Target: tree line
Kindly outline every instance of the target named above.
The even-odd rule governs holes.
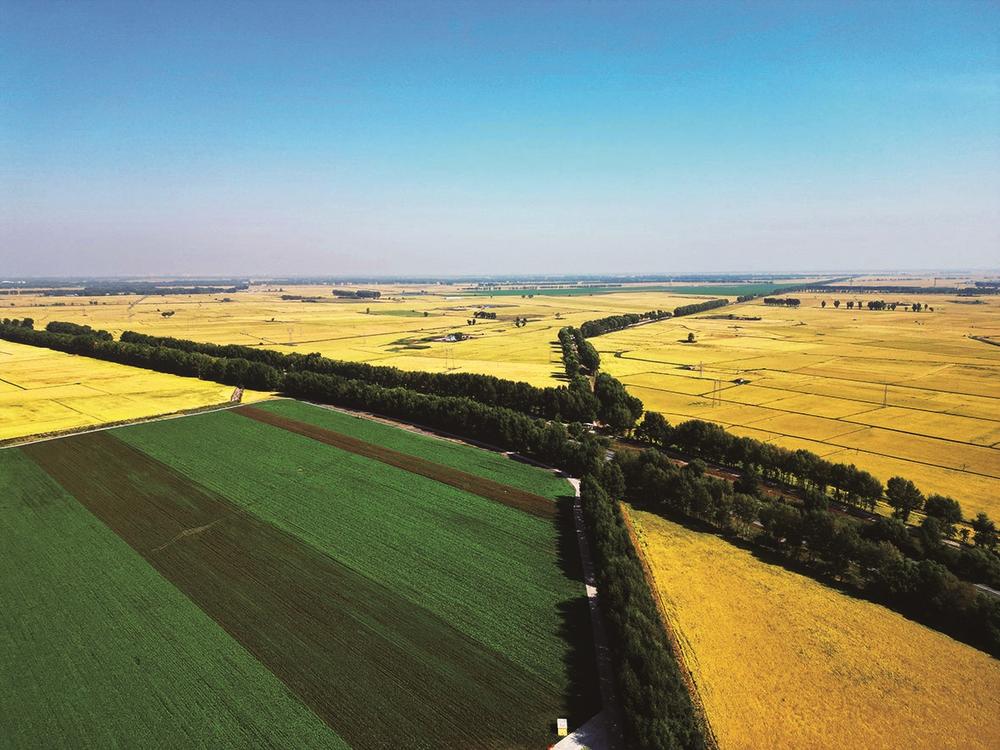
[[[940,542],[957,537],[964,543],[970,542],[968,529],[956,530],[964,518],[960,503],[952,498],[934,494],[926,498],[911,481],[901,477],[892,477],[884,487],[873,475],[850,464],[830,462],[807,450],[790,450],[751,438],[732,435],[716,424],[693,419],[672,427],[660,414],[649,412],[636,429],[635,436],[648,444],[740,470],[747,486],[755,486],[757,478],[798,488],[807,501],[814,504],[824,504],[828,498],[873,513],[877,503],[884,496],[905,531],[911,512],[923,510],[927,517],[914,537],[916,542],[901,545],[912,557],[924,557],[920,539],[932,539]],[[1000,559],[992,553],[998,544],[995,523],[983,512],[971,521],[977,551],[963,547],[958,550],[943,544],[929,545],[939,562],[964,579],[1000,588]]]
[[[47,324],[46,329],[49,332],[72,335],[76,335],[95,336],[104,340],[112,340],[113,337],[111,333],[105,330],[97,330],[88,325],[82,325],[70,322],[52,321]]]
[[[674,317],[678,317],[698,313],[728,305],[728,299],[720,298],[676,307],[673,312]]]
[[[590,422],[596,417],[597,404],[589,388],[557,387],[540,388],[524,382],[507,380],[493,376],[468,373],[435,373],[402,370],[392,367],[330,359],[317,354],[283,353],[264,348],[239,345],[219,345],[125,331],[120,338],[121,342],[139,344],[229,359],[236,358],[265,364],[282,372],[311,372],[367,381],[386,387],[401,387],[425,393],[473,398],[487,404],[523,411],[533,416],[572,422]],[[245,382],[245,387],[260,387]]]
[[[94,283],[78,288],[47,288],[40,292],[44,296],[97,296],[142,295],[151,296],[213,294],[233,293],[249,289],[249,282],[243,282],[229,287],[200,285],[194,286],[173,286],[143,282],[117,282]]]
[[[802,508],[768,496],[743,478],[735,483],[705,474],[705,465],[696,459],[680,469],[659,450],[617,451],[612,462],[622,474],[622,496],[637,506],[677,520],[697,521],[729,537],[742,539],[783,559],[790,565],[821,580],[833,579],[843,586],[1000,658],[1000,600],[978,592],[970,583],[960,580],[938,557],[955,552],[943,546],[941,538],[922,529],[912,535],[900,520],[883,518],[870,525],[829,511],[821,494],[808,495]],[[971,552],[995,568],[995,556],[985,550]],[[922,557],[910,556],[919,543]]]
[[[379,299],[381,296],[381,292],[376,290],[366,290],[362,289],[356,290],[338,289],[336,288],[331,290],[332,295],[341,298],[372,299]]]
[[[617,697],[622,710],[623,734],[627,747],[636,750],[660,750],[665,747],[698,750],[705,747],[703,732],[649,587],[645,572],[634,548],[618,503],[610,497],[604,486],[619,497],[622,490],[622,475],[615,465],[608,464],[582,479],[580,495],[595,559],[596,582],[607,631]]]
[[[32,330],[17,323],[0,326],[0,338],[138,367],[264,390],[280,390],[290,396],[385,415],[447,431],[468,439],[491,443],[503,449],[521,453],[579,476],[587,473],[605,459],[608,439],[592,434],[577,421],[568,425],[535,417],[513,409],[485,403],[467,396],[425,394],[405,387],[388,387],[364,380],[303,370],[286,372],[260,361],[250,361],[236,357],[224,357],[132,342],[110,341],[91,335],[72,335]]]
[[[580,330],[583,336],[588,338],[623,329],[645,320],[659,320],[671,317],[674,313],[657,309],[641,313],[629,313],[610,316],[581,323]]]
[[[644,410],[643,401],[627,393],[622,383],[608,373],[598,372],[601,357],[579,328],[565,327],[560,330],[558,335],[562,350],[565,370],[571,379],[570,390],[591,390],[591,382],[584,374],[593,374],[593,395],[596,400],[596,418],[614,434],[622,434],[632,429]]]
[[[787,298],[766,297],[762,300],[765,305],[772,306],[799,307],[801,303],[801,300],[797,298]]]
[[[560,343],[565,372],[571,380],[581,375],[595,374],[600,366],[600,357],[593,345],[585,339],[580,329],[568,326],[562,328],[558,333],[558,338]]]

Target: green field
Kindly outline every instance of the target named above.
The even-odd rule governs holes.
[[[120,745],[175,747],[186,746],[243,747],[254,745],[347,748],[343,742],[233,639],[19,450],[0,450],[0,477],[5,491],[0,496],[0,636],[3,711],[0,715],[0,747],[107,747]]]
[[[0,587],[6,606],[0,615],[7,665],[0,733],[22,745],[64,736],[66,747],[152,745],[384,747],[541,747],[552,741],[552,721],[560,715],[580,724],[598,711],[587,608],[566,512],[544,519],[482,496],[233,412],[219,412],[72,437],[0,452],[0,476],[10,490],[3,499],[0,543],[5,551]],[[570,494],[567,482],[507,457],[303,404],[281,400],[267,410],[554,500]]]
[[[452,441],[431,438],[411,430],[401,429],[375,420],[363,419],[353,415],[292,400],[276,400],[259,404],[260,408],[305,422],[346,434],[399,451],[510,485],[555,500],[567,495],[570,490],[566,481],[547,471],[541,471],[528,464],[512,460],[503,454]]]

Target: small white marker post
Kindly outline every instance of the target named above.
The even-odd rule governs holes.
[[[568,720],[565,718],[557,718],[557,736],[564,737],[568,735]]]

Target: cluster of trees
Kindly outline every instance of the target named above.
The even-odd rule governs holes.
[[[797,485],[805,490],[811,490],[825,494],[829,488],[837,500],[872,511],[883,493],[882,485],[873,475],[852,465],[829,462],[812,452],[800,449],[794,451],[751,438],[733,435],[717,424],[698,420],[690,420],[673,427],[658,413],[648,412],[635,432],[637,437],[663,449],[675,449],[683,453],[720,464],[733,467],[771,481]]]
[[[679,306],[674,309],[673,313],[674,317],[678,317],[698,313],[728,305],[728,299],[719,298],[721,299],[710,300],[702,302]]]
[[[582,479],[580,495],[595,556],[597,584],[608,635],[610,655],[614,669],[616,693],[622,710],[624,739],[627,747],[636,750],[660,750],[667,748],[699,749],[705,747],[705,739],[674,653],[669,643],[641,563],[634,548],[618,503],[609,496],[601,482],[620,498],[622,490],[620,471],[612,465]]]
[[[4,328],[21,328],[30,330],[33,329],[34,321],[30,316],[22,319],[16,319],[4,318],[0,323]]]
[[[801,305],[801,300],[797,298],[787,298],[765,297],[763,301],[764,305],[774,306],[797,307]]]
[[[593,388],[593,395],[596,400],[596,418],[603,424],[616,434],[622,434],[633,428],[636,422],[643,413],[644,407],[641,400],[628,394],[622,383],[608,373],[598,372],[600,358],[596,350],[585,338],[581,330],[573,327],[564,327],[559,332],[559,338],[562,350],[565,369],[571,380],[570,390],[590,389],[590,381],[580,373],[586,372],[595,373]]]
[[[473,317],[475,318],[482,319],[497,320],[497,313],[492,311],[487,311],[482,310],[474,312]]]
[[[591,343],[586,340],[580,329],[568,326],[559,330],[558,336],[562,350],[562,355],[566,374],[572,379],[582,374],[591,374],[596,373],[600,365],[600,358],[598,353]]]
[[[88,325],[82,325],[70,322],[52,321],[46,325],[46,331],[63,334],[92,336],[109,341],[113,338],[111,333],[105,330],[97,330]]]
[[[754,299],[757,295],[750,294],[748,295],[741,295],[736,298],[737,303],[742,303],[750,301]]]
[[[610,316],[582,323],[580,329],[584,337],[588,338],[623,329],[636,324],[644,320],[658,320],[668,318],[672,316],[671,312],[657,309],[641,313],[630,313]]]
[[[781,557],[799,569],[822,578],[827,577],[1000,658],[1000,600],[978,592],[970,583],[960,580],[941,559],[966,557],[965,564],[981,566],[997,574],[996,555],[982,548],[960,552],[946,546],[922,529],[910,533],[900,519],[882,519],[869,524],[829,511],[822,495],[810,494],[801,508],[764,494],[747,485],[707,475],[700,460],[679,468],[658,451],[617,451],[614,461],[623,478],[624,496],[633,503],[668,516],[695,519],[729,535],[740,537]]]
[[[374,299],[379,299],[381,296],[381,292],[376,290],[366,290],[362,289],[356,290],[338,289],[336,288],[331,290],[332,295],[341,298]]]
[[[887,302],[883,300],[874,300],[866,302],[866,306],[868,310],[885,310],[894,311],[901,305],[904,311],[909,310],[915,312],[919,312],[925,309],[930,310],[933,309],[918,302],[910,304],[895,302]],[[859,302],[855,305],[860,309],[862,303]],[[848,309],[851,309],[852,303],[848,302]],[[834,304],[839,307],[839,301]]]
[[[911,556],[922,559],[924,547],[935,551],[934,560],[964,579],[1000,588],[1000,562],[992,552],[998,543],[995,523],[983,512],[971,522],[976,550],[951,548],[943,542],[956,537],[968,543],[969,532],[966,528],[956,531],[963,518],[960,502],[935,494],[925,500],[913,482],[901,477],[892,477],[884,487],[873,475],[850,464],[830,462],[809,451],[784,449],[752,438],[734,436],[715,424],[694,419],[672,427],[660,414],[649,412],[634,431],[638,439],[665,450],[674,449],[684,454],[741,470],[745,487],[755,487],[757,477],[798,487],[809,503],[823,505],[831,495],[836,501],[873,512],[883,494],[905,533],[911,512],[923,510],[927,515],[920,527],[918,540],[935,540],[935,544],[905,548]]]
[[[642,401],[636,397],[628,394],[622,383],[607,373],[599,372],[594,381],[594,394],[597,400],[597,416],[599,420],[616,434],[622,434],[633,428],[636,422],[642,414],[644,409]]]
[[[528,321],[526,317],[515,317],[515,327],[518,328],[526,326]]]

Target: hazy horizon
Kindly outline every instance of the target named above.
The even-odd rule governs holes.
[[[707,3],[703,4],[507,3],[252,3],[230,6],[183,3],[46,3],[0,0],[4,21],[0,37],[0,276],[495,276],[578,274],[807,273],[822,269],[993,270],[1000,254],[1000,5],[989,3]]]

